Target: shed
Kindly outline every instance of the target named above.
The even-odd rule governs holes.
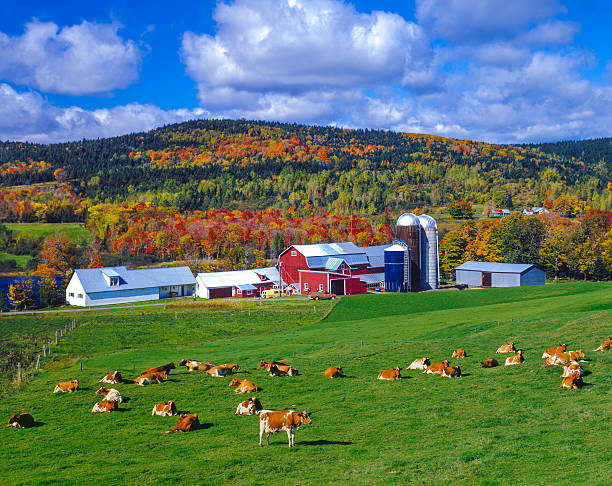
[[[477,287],[508,287],[538,285],[545,285],[545,272],[532,264],[518,264],[500,263],[468,261],[456,267],[456,282],[459,283]]]

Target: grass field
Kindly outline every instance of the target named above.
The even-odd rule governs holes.
[[[3,252],[0,252],[0,262],[7,260],[15,260],[17,267],[21,268],[25,268],[27,264],[33,257],[29,255],[16,255]]]
[[[271,302],[251,324],[245,313],[229,315],[227,308],[184,310],[192,313],[176,320],[172,309],[142,314],[136,309],[83,317],[91,322],[69,334],[56,353],[63,358],[52,363],[22,391],[0,401],[0,418],[22,409],[29,411],[42,426],[27,430],[0,429],[0,476],[13,484],[80,484],[88,480],[128,484],[454,484],[609,484],[612,460],[612,353],[590,353],[612,330],[612,285],[608,283],[574,283],[533,288],[496,289],[402,295],[369,295],[344,298],[323,321],[315,323],[303,316],[320,317],[326,303],[317,303],[316,314],[309,303]],[[147,387],[126,383],[116,386],[130,401],[113,414],[90,414],[100,376],[117,368],[128,378],[136,377],[139,370],[183,358],[201,359],[215,363],[238,362],[242,368],[236,377],[252,379],[262,390],[257,393],[265,408],[311,410],[313,422],[296,433],[296,449],[288,449],[286,435],[272,436],[270,447],[258,448],[258,417],[234,417],[235,406],[246,397],[234,394],[226,378],[212,378],[202,373],[174,370],[166,383]],[[399,382],[377,382],[378,372],[426,355],[436,362],[448,357],[460,346],[470,355],[460,363],[466,376],[453,380],[406,370]],[[543,349],[562,342],[587,351],[585,387],[578,391],[560,390],[561,368],[546,366],[540,358]],[[176,424],[176,418],[150,416],[154,403],[175,399],[179,409],[197,413],[206,427],[188,434],[161,435]],[[512,339],[525,351],[526,364],[482,370],[478,363]],[[256,365],[261,358],[290,361],[303,375],[290,378],[270,378]],[[52,395],[56,382],[78,377],[84,389],[74,394]],[[311,307],[296,311],[296,317],[279,324],[273,310],[278,305]],[[348,378],[327,381],[321,374],[327,366],[343,365]],[[10,322],[14,333],[33,322],[31,316],[0,319],[0,326]],[[85,356],[83,373],[76,358]]]
[[[23,233],[33,238],[44,237],[58,233],[62,233],[74,243],[82,244],[89,241],[90,235],[89,231],[80,223],[5,223],[6,226],[15,233]]]

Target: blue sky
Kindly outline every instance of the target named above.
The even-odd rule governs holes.
[[[506,143],[574,139],[612,136],[612,36],[608,27],[612,8],[606,1],[514,0],[420,0],[412,1],[260,0],[160,2],[75,0],[52,2],[0,2],[0,140],[25,140],[45,142],[112,136],[194,118],[242,118],[365,128],[380,128]]]

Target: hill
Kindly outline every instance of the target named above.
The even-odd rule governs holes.
[[[612,354],[589,352],[611,333],[610,283],[576,283],[544,287],[345,297],[322,322],[279,330],[269,318],[270,327],[244,337],[232,335],[233,317],[225,315],[226,334],[215,337],[204,330],[189,336],[173,332],[174,308],[142,316],[116,309],[110,318],[89,317],[89,323],[70,333],[55,352],[64,359],[53,362],[21,392],[0,402],[0,417],[21,409],[30,410],[42,426],[25,430],[1,429],[0,474],[14,484],[35,484],[44,481],[80,483],[93,476],[100,482],[149,483],[256,484],[287,482],[295,484],[349,483],[356,484],[506,484],[515,483],[540,484],[548,481],[553,470],[558,484],[607,484],[609,480],[609,451],[612,446],[609,429]],[[258,394],[265,408],[311,410],[313,423],[298,430],[295,449],[288,449],[286,435],[272,436],[270,447],[258,448],[258,417],[233,416],[237,404],[245,398],[229,389],[227,380],[175,369],[164,384],[142,388],[127,382],[116,387],[131,400],[113,414],[90,414],[98,378],[115,368],[131,379],[142,369],[183,358],[239,363],[242,368],[236,378],[248,378],[263,388]],[[378,371],[408,364],[417,357],[427,356],[436,361],[448,358],[456,347],[465,347],[469,356],[460,362],[465,376],[454,380],[403,370],[406,379],[395,382],[377,382]],[[577,391],[560,390],[561,368],[547,366],[540,358],[543,349],[561,342],[587,350],[585,387]],[[206,428],[188,434],[162,435],[176,423],[175,417],[151,417],[153,403],[174,399],[180,409],[198,413]],[[519,366],[482,369],[478,363],[511,339],[525,351],[526,362]],[[261,358],[287,360],[300,370],[302,376],[272,379],[256,365]],[[51,390],[58,381],[77,377],[84,389],[74,394],[52,395]],[[348,378],[329,381],[321,375],[325,367],[343,365]],[[25,328],[34,317],[13,317]],[[138,333],[140,340],[130,338],[137,329],[152,331]],[[204,322],[216,322],[207,309]],[[85,357],[83,373],[79,371],[79,357]]]

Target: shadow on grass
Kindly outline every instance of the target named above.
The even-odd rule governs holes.
[[[212,423],[200,423],[198,426],[193,429],[192,428],[192,432],[194,430],[208,429],[212,427],[213,427],[214,424]]]
[[[46,425],[46,423],[44,422],[33,422],[35,423],[31,426],[34,427],[40,427]]]
[[[354,444],[354,442],[346,441],[334,441],[324,440],[320,439],[322,440],[306,441],[301,441],[297,444],[301,445],[310,446],[333,445],[350,445]]]

